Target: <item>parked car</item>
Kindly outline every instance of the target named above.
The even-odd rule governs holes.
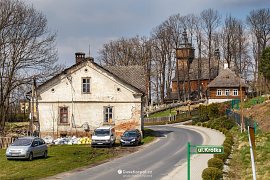
[[[114,127],[108,126],[102,126],[104,127],[100,127],[94,130],[92,137],[91,147],[101,146],[105,146],[112,147],[115,143],[116,138],[115,134],[115,130]]]
[[[8,160],[11,159],[27,159],[31,161],[33,158],[38,157],[42,157],[46,158],[48,154],[48,148],[44,140],[40,138],[36,137],[21,137],[17,139],[7,148],[6,152],[6,156]]]
[[[128,145],[139,145],[141,142],[141,134],[139,130],[137,129],[132,129],[134,130],[129,130],[125,131],[121,137],[121,138],[120,142],[121,146]]]

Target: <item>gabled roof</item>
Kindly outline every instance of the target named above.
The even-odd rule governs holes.
[[[208,87],[240,87],[240,82],[242,86],[243,87],[248,87],[244,80],[239,77],[232,71],[228,68],[224,69],[220,72],[220,73],[214,80],[209,83]]]
[[[190,70],[189,74],[190,76],[190,80],[198,80],[199,76],[198,75],[198,63],[199,59],[195,58],[191,64],[190,65]],[[201,61],[201,75],[200,80],[209,79],[209,70],[208,59],[202,58]],[[217,62],[218,61],[214,60],[212,61],[211,62],[211,74],[210,79],[214,79],[218,74],[218,67]],[[179,81],[184,81],[184,77],[185,77],[186,82],[188,80],[187,76],[186,74],[186,78],[183,71],[179,71]],[[171,80],[173,81],[177,81],[177,77],[175,73],[175,77]]]
[[[84,66],[88,63],[91,63],[97,67],[107,72],[116,78],[121,82],[125,84],[127,84],[134,88],[141,93],[145,93],[145,81],[143,67],[141,66],[107,66],[103,67],[94,62],[93,59],[85,58],[85,60],[75,64],[71,67],[67,68],[55,76],[48,80],[36,88],[38,89],[42,88],[42,87],[65,74],[71,73],[71,71]]]
[[[123,79],[124,81],[140,90],[141,91],[145,93],[146,92],[145,87],[145,79],[144,70],[142,66],[134,65],[136,66],[104,66],[102,67],[116,76]]]

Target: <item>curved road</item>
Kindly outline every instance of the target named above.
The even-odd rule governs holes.
[[[159,137],[159,141],[139,151],[112,161],[107,163],[102,164],[92,168],[90,168],[80,172],[70,173],[65,173],[62,177],[57,175],[51,178],[59,179],[76,180],[89,180],[87,179],[96,180],[106,180],[110,179],[114,180],[125,179],[160,179],[165,176],[171,171],[176,167],[174,166],[181,164],[186,161],[186,153],[187,141],[191,142],[191,144],[202,144],[203,140],[202,136],[198,133],[194,131],[186,129],[169,126],[154,126],[150,128],[158,132],[157,135]]]

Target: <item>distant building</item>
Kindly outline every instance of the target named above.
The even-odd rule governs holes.
[[[142,66],[101,66],[95,63],[92,58],[86,58],[84,53],[76,53],[76,64],[66,69],[62,72],[46,82],[37,88],[40,129],[41,136],[51,135],[55,137],[60,136],[73,135],[82,136],[87,135],[91,131],[98,127],[105,125],[115,126],[115,129],[118,136],[122,134],[125,130],[135,128],[141,130],[143,125],[143,115],[142,111],[144,102],[145,84],[145,80]]]
[[[206,91],[208,83],[211,81],[218,75],[219,69],[219,65],[217,57],[212,59],[210,63],[208,59],[203,58],[199,59],[195,59],[195,50],[192,45],[188,38],[186,30],[182,33],[182,39],[181,37],[179,48],[176,48],[176,66],[175,75],[172,81],[172,88],[169,97],[166,98],[166,101],[169,102],[180,100],[180,101],[193,100],[207,97]]]
[[[235,99],[241,99],[241,95],[243,99],[246,98],[246,94],[248,90],[248,85],[238,76],[232,71],[228,68],[225,67],[216,78],[212,81],[210,83],[208,86],[209,92],[209,96],[208,103],[215,103],[229,101]]]
[[[190,91],[191,99],[196,99],[198,96],[199,91],[199,87],[200,85],[201,92],[201,96],[205,98],[206,98],[206,93],[207,87],[209,83],[209,68],[208,59],[203,58],[202,60],[201,58],[201,63],[199,66],[199,59],[195,58],[193,61],[190,65],[189,77],[190,79]],[[183,86],[185,85],[186,94],[187,94],[188,88],[188,80],[187,75],[183,74],[186,72],[179,70],[179,83],[180,93],[182,97],[183,95]],[[177,101],[178,97],[177,80],[177,75],[175,75],[175,76],[172,80],[172,87],[171,98]],[[211,65],[212,67],[211,71],[210,82],[215,78],[217,77],[219,70],[217,60],[213,60]]]
[[[28,113],[29,113],[29,101],[25,99],[19,101],[20,105],[20,113],[25,113],[23,114]]]

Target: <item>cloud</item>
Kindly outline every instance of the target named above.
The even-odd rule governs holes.
[[[132,37],[137,35],[144,36],[149,36],[152,29],[157,26],[165,20],[171,15],[179,13],[182,15],[191,14],[191,13],[198,14],[203,10],[209,8],[216,9],[224,15],[231,14],[238,17],[243,18],[248,14],[250,10],[256,8],[269,7],[270,1],[268,0],[190,0],[186,1],[180,0],[23,0],[33,6],[47,16],[48,21],[48,25],[51,30],[57,32],[57,44],[60,62],[65,62],[70,65],[74,62],[74,53],[77,51],[88,51],[89,44],[91,44],[91,51],[94,57],[98,57],[98,51],[104,43],[122,36],[127,37]]]

